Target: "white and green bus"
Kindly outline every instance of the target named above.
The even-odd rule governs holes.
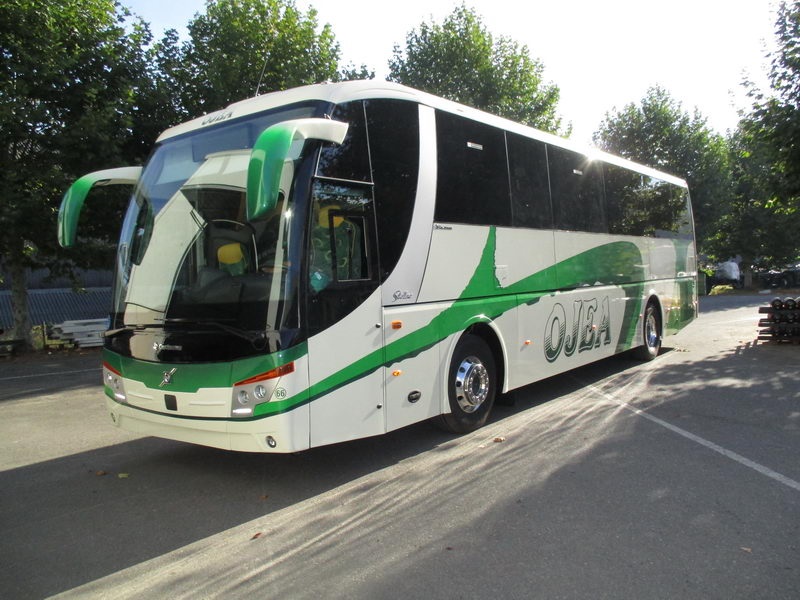
[[[309,86],[260,96],[164,131],[145,166],[100,171],[78,179],[64,197],[59,217],[59,240],[65,247],[75,243],[78,213],[94,185],[134,185],[118,246],[112,309],[103,349],[104,390],[111,419],[121,429],[238,451],[289,452],[380,434],[433,418],[457,434],[483,426],[497,396],[537,381],[627,350],[649,360],[659,353],[663,336],[681,329],[697,315],[696,258],[688,189],[682,180],[606,154],[585,151],[563,139],[390,82],[364,81]]]

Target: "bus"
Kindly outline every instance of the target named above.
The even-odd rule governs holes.
[[[690,323],[697,313],[696,256],[689,193],[683,180],[400,84],[372,81],[312,85],[258,96],[172,128],[161,134],[145,166],[103,170],[79,178],[65,194],[59,213],[58,236],[62,247],[76,244],[78,215],[93,186],[133,185],[118,244],[109,326],[102,351],[104,393],[111,422],[128,431],[237,451],[290,452],[381,434],[430,419],[454,433],[468,433],[484,425],[496,399],[526,385],[625,351],[649,361],[659,353],[663,338]]]

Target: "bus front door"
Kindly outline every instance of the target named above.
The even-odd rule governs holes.
[[[337,206],[327,207],[322,202],[315,220],[321,226],[312,232],[310,266],[309,323],[314,334],[309,337],[310,413],[310,434],[312,447],[385,433],[383,364],[384,360],[381,294],[378,281],[377,252],[374,246],[374,223],[369,204],[362,204],[356,211]]]

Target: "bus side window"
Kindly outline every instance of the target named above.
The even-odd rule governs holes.
[[[364,107],[362,101],[354,101],[338,105],[333,112],[332,119],[348,123],[348,133],[342,144],[325,143],[320,154],[317,169],[317,176],[342,180],[371,182],[371,175]]]
[[[335,223],[329,221],[330,206],[322,208],[315,205],[315,210],[312,218],[310,260],[310,285],[314,291],[319,292],[327,287],[333,279],[333,254],[332,247],[335,243]]]
[[[381,279],[385,280],[395,268],[405,247],[409,235],[416,196],[420,158],[419,105],[405,100],[373,99],[366,102],[366,108],[369,137],[369,147],[374,185],[374,192]],[[397,123],[403,123],[403,127],[398,127]]]
[[[374,220],[372,189],[370,185],[340,181],[319,179],[313,182],[307,282],[310,291],[309,298],[308,325],[309,335],[313,335],[337,322],[349,314],[372,294],[378,285],[377,250]]]
[[[505,135],[503,130],[442,111],[436,111],[436,123],[438,155],[437,160],[437,190],[434,220],[441,222],[507,226],[511,226],[511,209]]]
[[[366,260],[367,255],[366,230],[364,216],[360,215],[348,215],[344,213],[335,213],[331,211],[330,219],[334,222],[341,220],[340,225],[331,227],[333,238],[332,243],[335,280],[341,282],[371,280],[369,264]]]
[[[319,292],[334,283],[345,283],[371,280],[373,276],[370,258],[369,228],[367,222],[367,209],[372,203],[366,196],[365,191],[358,187],[328,184],[316,184],[311,230],[310,285],[314,291]]]
[[[554,209],[556,229],[600,233],[608,233],[605,215],[602,164],[598,161],[594,161],[585,155],[549,144],[547,148],[552,200]]]
[[[543,229],[551,229],[553,224],[548,175],[547,156],[544,142],[511,133],[506,133],[509,159],[513,221],[513,226]]]

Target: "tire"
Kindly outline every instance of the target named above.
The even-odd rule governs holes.
[[[438,424],[447,431],[458,434],[469,433],[483,426],[487,419],[495,401],[497,386],[497,371],[494,357],[488,345],[478,336],[466,334],[457,343],[448,372],[447,386],[449,403],[451,412],[440,416]]]
[[[638,347],[633,350],[633,355],[636,359],[647,362],[656,358],[661,350],[662,334],[663,336],[660,312],[655,302],[649,301],[644,314],[643,323],[643,345]]]

